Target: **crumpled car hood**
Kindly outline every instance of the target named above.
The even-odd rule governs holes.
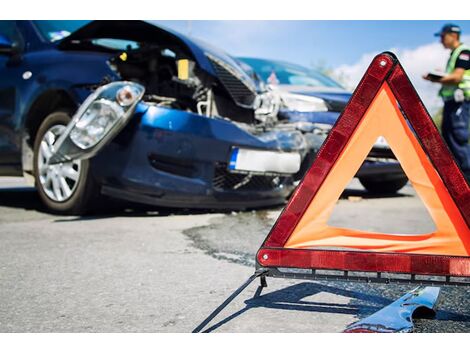
[[[145,42],[150,43],[155,42],[158,37],[158,43],[163,45],[179,43],[186,47],[189,55],[192,56],[200,68],[212,75],[216,77],[216,71],[207,56],[208,54],[226,63],[236,70],[239,76],[254,83],[244,70],[240,66],[231,56],[221,50],[199,40],[193,39],[170,29],[150,22],[133,20],[127,20],[123,21],[115,20],[106,21],[102,20],[96,20],[87,24],[60,41],[59,48],[65,49],[70,47],[74,41],[97,39],[99,38],[129,40],[139,42]]]

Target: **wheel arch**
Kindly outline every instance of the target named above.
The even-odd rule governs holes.
[[[34,145],[34,139],[41,123],[50,113],[61,109],[74,110],[77,108],[77,104],[70,93],[62,89],[50,89],[40,94],[31,105],[26,115],[25,124],[25,130],[29,135],[31,139],[30,143]]]
[[[25,114],[24,125],[24,131],[22,141],[22,163],[23,173],[28,183],[34,182],[30,176],[34,176],[33,159],[33,152],[34,142],[38,131],[41,124],[48,115],[56,111],[63,110],[75,111],[77,109],[78,105],[69,92],[64,89],[48,89],[47,91],[43,92],[34,100]]]

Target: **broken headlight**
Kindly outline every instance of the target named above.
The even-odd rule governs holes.
[[[70,135],[71,140],[81,149],[87,149],[96,145],[117,125],[126,121],[129,116],[144,93],[144,87],[132,82],[115,82],[101,87],[87,99],[78,112],[74,118],[75,124],[71,130]]]
[[[123,113],[122,108],[114,102],[103,99],[92,102],[81,118],[75,125],[70,134],[70,138],[76,145],[82,149],[87,149],[96,145],[113,126]]]
[[[88,97],[78,110],[64,132],[55,144],[54,153],[48,162],[52,164],[77,159],[85,159],[94,156],[100,148],[113,138],[127,123],[134,111],[137,104],[143,96],[145,89],[142,85],[132,82],[121,81],[111,83],[100,87],[92,94]]]

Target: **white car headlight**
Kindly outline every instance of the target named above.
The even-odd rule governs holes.
[[[132,82],[114,82],[101,87],[85,101],[73,119],[74,124],[70,132],[70,138],[75,145],[82,149],[88,149],[93,147],[103,140],[110,130],[117,125],[124,123],[131,114],[139,100],[141,99],[145,90],[143,86]]]
[[[93,156],[107,143],[114,138],[127,123],[132,116],[138,103],[144,95],[145,89],[142,85],[133,82],[119,81],[101,86],[86,99],[75,114],[63,133],[54,145],[54,152],[48,163],[53,164],[73,160],[77,160],[89,158]]]
[[[320,98],[302,95],[298,94],[287,93],[281,95],[284,106],[289,110],[301,112],[317,112],[328,111],[328,108],[324,100]]]
[[[124,113],[123,109],[116,102],[112,102],[105,99],[102,99],[97,101],[93,101],[72,130],[70,136],[71,140],[79,147],[83,149],[87,149],[94,146],[103,138],[116,122]]]

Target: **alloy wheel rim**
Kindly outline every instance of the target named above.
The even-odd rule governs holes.
[[[71,197],[76,189],[79,182],[81,166],[81,161],[77,160],[51,165],[49,165],[49,160],[53,153],[53,147],[59,136],[64,132],[66,127],[63,125],[55,125],[48,129],[42,138],[39,149],[37,160],[40,186],[48,198],[56,202],[65,202]]]

